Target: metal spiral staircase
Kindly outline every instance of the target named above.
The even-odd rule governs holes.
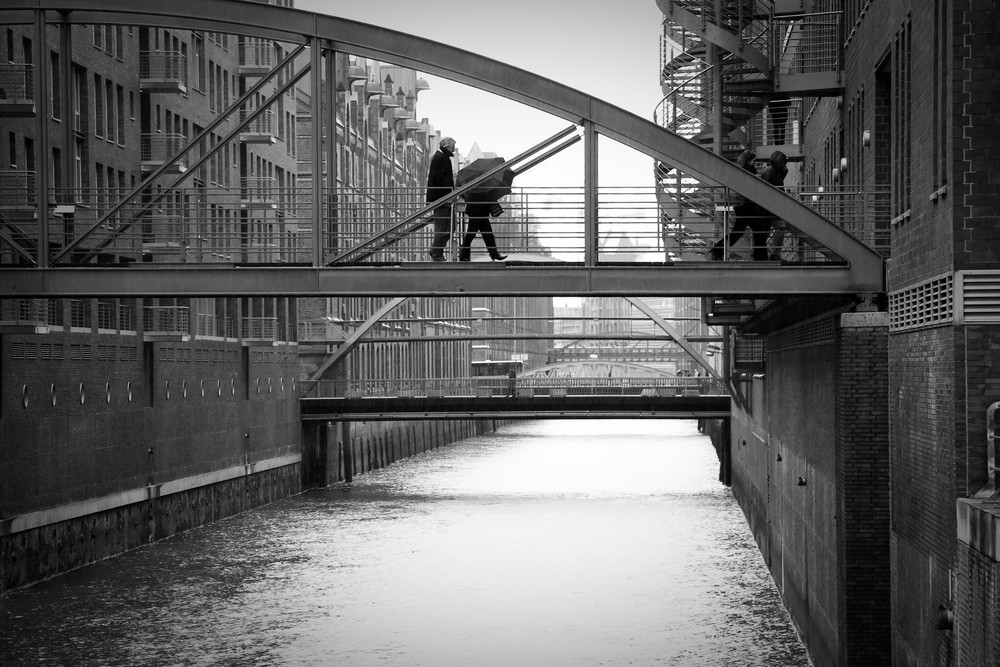
[[[797,145],[795,95],[825,95],[839,90],[839,5],[839,0],[815,0],[810,14],[801,13],[802,2],[794,3],[797,14],[783,11],[791,3],[781,0],[657,0],[664,14],[661,42],[661,85],[664,95],[653,116],[658,125],[733,160],[745,149],[756,150],[758,160],[780,147],[792,160],[801,159]],[[673,259],[705,259],[706,251],[724,230],[725,189],[702,183],[667,164],[659,163],[654,170],[664,245]],[[817,42],[817,33],[825,38]]]

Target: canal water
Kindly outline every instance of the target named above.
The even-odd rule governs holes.
[[[357,477],[353,484],[309,492],[137,550],[0,598],[0,665],[318,665],[467,666],[688,665],[789,667],[810,665],[731,493],[717,482],[718,462],[707,437],[698,433],[694,421],[557,421],[524,422]]]

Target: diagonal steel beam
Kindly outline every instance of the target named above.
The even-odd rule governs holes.
[[[406,301],[410,297],[396,297],[388,301],[363,323],[343,344],[338,347],[337,351],[330,355],[303,384],[301,393],[305,394],[314,384],[320,380],[327,370],[339,362],[357,346],[360,339],[387,314]]]
[[[258,92],[271,81],[305,49],[305,45],[301,45],[293,51],[265,77],[260,80],[206,127],[200,134],[154,171],[131,192],[123,198],[102,217],[94,223],[80,236],[67,246],[52,260],[54,264],[75,248],[94,231],[103,225],[123,208],[128,203],[144,191],[175,162],[201,143],[214,130],[229,119],[230,115],[237,111]],[[194,173],[198,167],[209,159],[267,108],[279,95],[273,95],[266,104],[256,109],[250,114],[223,140],[212,146],[187,172],[183,174],[169,187],[158,193],[136,217],[139,217],[181,183],[190,173]],[[115,231],[111,239],[131,227],[131,223]],[[293,82],[308,72],[310,66],[307,65]],[[91,257],[96,253],[92,251],[86,255],[85,260]],[[286,91],[291,85],[283,87]]]
[[[3,230],[3,227],[8,227],[12,229],[15,234],[18,234],[25,239],[30,240],[30,236],[26,233],[5,215],[0,211],[0,237],[5,241],[20,255],[26,259],[34,266],[38,265],[36,258],[13,237]]]
[[[484,173],[470,182],[451,191],[448,195],[426,205],[394,225],[347,250],[327,262],[327,266],[347,263],[347,260],[355,261],[365,258],[378,250],[398,242],[407,234],[426,225],[426,221],[412,229],[405,228],[440,206],[454,202],[461,196],[469,192],[481,183],[495,175],[517,164],[575,131],[576,126],[570,126],[536,145],[512,159]],[[515,170],[515,173],[521,173],[579,141],[578,135],[551,149]]]
[[[98,251],[108,246],[117,236],[131,228],[133,224],[147,213],[161,200],[177,188],[181,182],[191,174],[195,173],[199,167],[209,160],[227,144],[237,138],[242,129],[251,123],[270,106],[273,101],[288,92],[311,68],[307,66],[292,78],[286,84],[275,91],[273,96],[268,103],[252,111],[227,134],[221,138],[218,142],[196,160],[185,173],[181,175],[169,186],[159,191],[134,215],[132,220],[115,229],[111,237],[91,250],[82,259],[87,260],[94,256]]]
[[[12,247],[17,254],[29,261],[32,265],[37,266],[37,263],[34,257],[1,228],[0,229],[0,238]]]
[[[689,344],[683,335],[673,327],[663,318],[650,307],[639,299],[628,297],[624,299],[645,314],[659,327],[673,339],[689,355],[698,363],[709,372],[712,377],[721,378],[719,374],[708,362],[706,358]]]

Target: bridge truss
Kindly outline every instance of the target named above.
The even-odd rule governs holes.
[[[38,170],[30,187],[20,188],[25,216],[0,218],[0,242],[7,260],[0,267],[0,297],[311,296],[526,295],[735,296],[863,294],[884,291],[883,259],[803,199],[782,193],[716,155],[666,129],[587,94],[517,68],[440,43],[370,25],[273,5],[225,0],[176,0],[164,6],[121,0],[8,0],[0,10],[4,24],[34,26],[34,63],[47,62],[46,34],[54,29],[69,47],[73,28],[85,25],[142,26],[237,35],[284,44],[283,56],[262,69],[257,83],[219,111],[218,119],[190,141],[178,143],[135,187],[125,187],[88,217],[54,181],[52,159],[63,160],[62,173],[71,173],[68,151],[53,159],[47,110],[56,94],[68,100],[73,73],[71,57],[52,68],[37,66],[31,70]],[[333,170],[344,134],[338,130],[338,90],[366,84],[337,58],[345,54],[373,58],[466,84],[524,104],[567,121],[571,126],[511,161],[522,170],[582,139],[584,186],[575,196],[580,216],[572,220],[581,248],[571,261],[456,264],[432,264],[421,261],[425,243],[407,243],[425,230],[427,207],[412,193],[408,200],[397,192],[384,192],[369,205],[385,213],[378,223],[346,236],[345,203],[349,201]],[[241,206],[263,205],[286,215],[295,213],[302,234],[293,253],[276,264],[273,255],[250,253],[245,245],[233,254],[202,252],[181,240],[177,243],[182,259],[148,263],[142,232],[156,226],[164,201],[184,200],[183,182],[236,137],[258,127],[274,101],[297,86],[316,93],[300,98],[311,124],[308,186],[275,201],[241,192]],[[652,262],[602,255],[602,245],[620,233],[597,175],[598,137],[610,139],[649,156],[652,164],[672,164],[714,197],[724,229],[727,199],[735,193],[752,199],[787,222],[809,249],[800,262],[717,263],[694,261],[664,254]],[[185,170],[163,186],[173,166],[185,162]],[[275,90],[268,103],[255,97],[269,84]],[[412,119],[392,115],[405,133]],[[68,121],[61,130],[71,142],[73,129]],[[213,146],[204,139],[213,131],[219,135]],[[75,209],[77,218],[67,226],[67,212]]]

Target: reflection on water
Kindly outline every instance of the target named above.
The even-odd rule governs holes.
[[[522,423],[364,475],[351,484],[310,492],[129,553],[0,599],[0,664],[133,665],[477,665],[758,665],[770,667],[808,665],[743,519],[728,490],[718,485],[715,452],[690,421],[555,421]]]

